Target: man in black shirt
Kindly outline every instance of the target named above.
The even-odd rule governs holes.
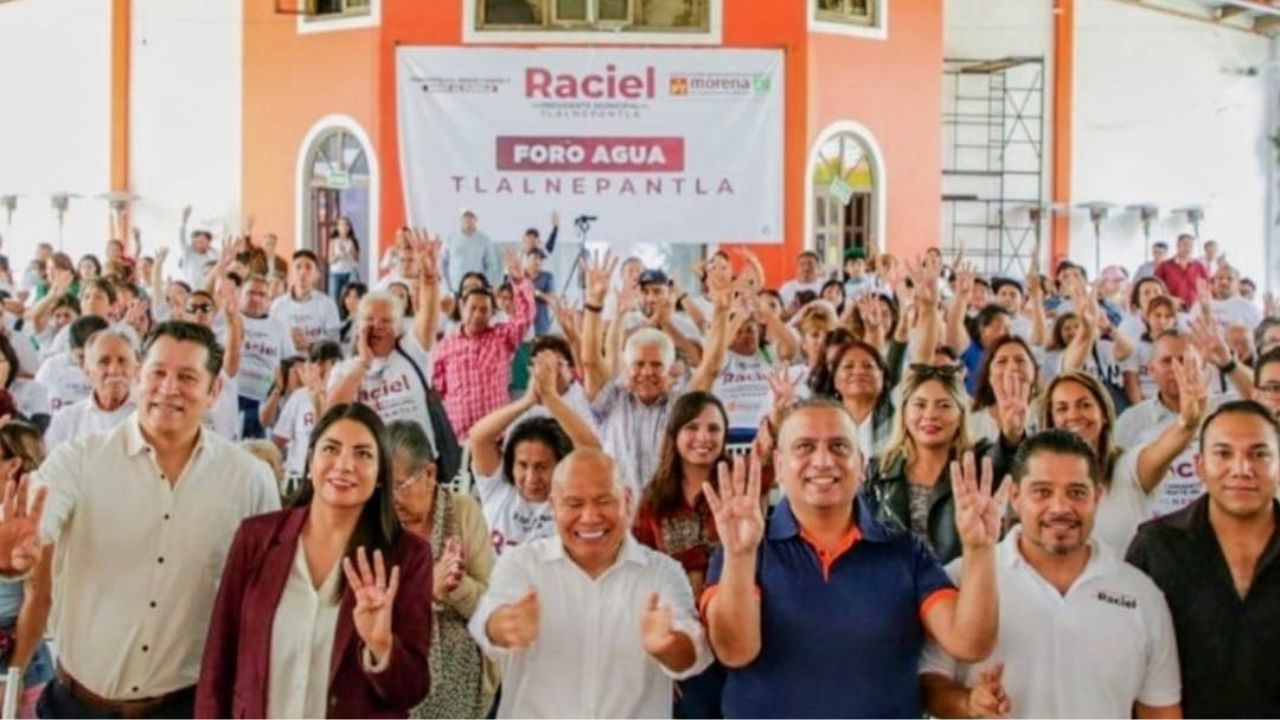
[[[1280,717],[1280,673],[1276,669],[1276,649],[1280,644],[1280,540],[1277,536],[1277,484],[1280,480],[1280,424],[1268,410],[1254,401],[1226,402],[1204,421],[1196,467],[1207,494],[1185,509],[1143,525],[1128,552],[1128,560],[1149,575],[1163,591],[1171,610],[1178,642],[1183,688],[1183,709],[1186,717]]]

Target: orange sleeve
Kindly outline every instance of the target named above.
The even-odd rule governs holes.
[[[926,597],[921,604],[920,611],[920,616],[922,620],[929,614],[938,603],[949,600],[955,600],[958,596],[958,589],[951,587],[947,587],[935,591]]]
[[[705,622],[707,618],[707,610],[711,601],[717,593],[719,588],[718,584],[707,585],[698,600],[698,609],[700,614]],[[761,588],[757,585],[754,589],[757,598],[762,597]]]

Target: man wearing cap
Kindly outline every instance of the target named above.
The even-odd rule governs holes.
[[[679,308],[675,307],[676,298],[672,298],[672,282],[665,272],[659,269],[646,269],[639,275],[638,284],[643,298],[640,310],[629,312],[624,318],[624,330],[629,334],[640,327],[655,327],[671,336],[677,350],[682,352],[695,363],[701,355],[700,341],[701,334],[696,324]]]
[[[867,273],[866,253],[864,249],[855,247],[846,251],[844,258],[844,266],[845,276],[844,280],[846,300],[852,300],[863,294],[876,291],[876,276]]]
[[[460,288],[463,276],[468,272],[482,272],[487,276],[491,284],[495,286],[501,284],[502,264],[492,240],[484,233],[477,229],[477,215],[470,209],[463,209],[460,230],[450,235],[445,242],[441,262],[441,269],[450,291],[456,292]]]

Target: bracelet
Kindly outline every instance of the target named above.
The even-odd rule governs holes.
[[[603,306],[597,305],[593,305],[588,303],[584,303],[584,311],[591,312],[599,314],[603,312]]]
[[[1224,365],[1219,367],[1220,372],[1227,374],[1231,373],[1237,368],[1239,364],[1237,358],[1233,357],[1228,363]]]

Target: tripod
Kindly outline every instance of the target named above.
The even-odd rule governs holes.
[[[587,247],[587,240],[591,227],[591,222],[596,218],[585,216],[580,216],[574,221],[579,245],[577,255],[568,274],[561,292],[561,297],[567,297],[567,292],[573,284],[575,277],[578,277],[580,289],[585,287],[585,276],[581,274],[582,263],[589,257]]]

